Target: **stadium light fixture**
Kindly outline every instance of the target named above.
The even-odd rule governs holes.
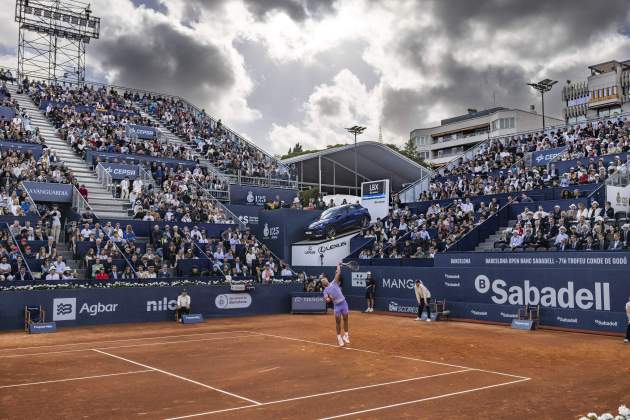
[[[355,186],[355,190],[358,190],[358,177],[357,173],[358,169],[357,150],[357,136],[363,133],[366,129],[366,127],[356,125],[345,129],[350,133],[354,135],[354,164]]]
[[[544,94],[550,91],[557,82],[548,78],[536,83],[526,83],[530,86],[536,90],[541,93],[542,107],[542,128],[544,132],[546,126],[545,121],[544,98]]]

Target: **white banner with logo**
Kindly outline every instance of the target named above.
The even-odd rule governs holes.
[[[607,201],[610,201],[613,208],[614,208],[615,212],[620,211],[624,211],[628,212],[630,209],[629,202],[630,204],[630,185],[625,187],[609,186],[606,187],[606,193]]]
[[[389,180],[380,180],[376,181],[365,182],[361,184],[361,205],[369,210],[371,221],[374,222],[379,218],[383,218],[387,216],[389,211],[389,203],[390,187]]]
[[[292,257],[291,264],[297,266],[334,266],[340,261],[351,253],[350,243],[352,238],[358,234],[354,233],[349,235],[332,240],[313,244],[296,244],[292,246]]]

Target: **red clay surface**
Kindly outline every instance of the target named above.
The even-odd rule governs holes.
[[[163,323],[67,328],[50,335],[0,334],[0,418],[14,419],[123,418],[170,419],[176,418],[265,419],[322,419],[327,418],[370,419],[496,418],[571,419],[591,411],[613,411],[622,403],[630,403],[630,346],[615,337],[549,331],[523,332],[504,327],[456,322],[425,323],[388,315],[351,313],[351,347],[342,350],[335,345],[333,316],[284,315],[249,318],[215,319],[194,326]]]

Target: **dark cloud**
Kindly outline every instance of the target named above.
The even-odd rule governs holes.
[[[131,0],[135,7],[143,6],[148,9],[150,9],[160,13],[166,14],[168,11],[167,7],[162,3],[158,0]]]
[[[397,90],[386,87],[383,92],[384,106],[382,115],[384,127],[402,135],[428,122],[428,112],[436,105],[448,112],[443,118],[465,113],[468,108],[481,109],[497,105],[527,109],[531,103],[540,109],[540,98],[526,84],[543,66],[548,59],[555,58],[559,52],[583,48],[599,35],[607,35],[617,32],[621,33],[628,24],[628,0],[609,0],[604,6],[597,2],[576,2],[572,0],[543,1],[494,0],[461,1],[455,0],[418,0],[418,7],[427,7],[436,15],[432,27],[400,32],[396,42],[392,47],[403,64],[411,67],[419,74],[427,75],[434,74],[446,83],[439,87],[418,92],[411,90]],[[482,26],[493,36],[524,28],[532,32],[532,38],[504,37],[501,41],[502,48],[516,52],[520,59],[502,67],[464,64],[451,54],[437,63],[425,60],[433,37],[446,38],[448,47],[468,38],[472,29]],[[585,63],[571,63],[564,67],[544,75],[563,82],[567,79],[581,80],[586,78]],[[561,105],[560,96],[561,87],[556,87],[546,99],[546,111],[555,116],[560,116]],[[519,60],[535,66],[526,70]],[[627,57],[611,57],[611,59],[624,59]]]
[[[201,43],[198,39],[179,32],[167,24],[146,25],[142,24],[142,32],[129,35],[123,35],[114,39],[104,39],[95,44],[90,56],[90,60],[99,61],[105,69],[117,72],[115,83],[151,90],[164,91],[179,95],[198,103],[208,103],[235,84],[235,77],[229,61],[222,51],[215,45]]]
[[[503,67],[471,68],[458,63],[451,55],[445,60],[444,69],[448,68],[447,75],[448,83],[435,88],[419,91],[408,89],[399,89],[385,88],[383,95],[383,106],[382,115],[383,127],[394,132],[404,135],[416,128],[422,128],[429,120],[428,114],[436,105],[451,112],[443,118],[465,114],[468,108],[483,109],[495,106],[503,106],[528,109],[530,104],[538,104],[536,97],[526,84],[528,80],[525,71],[518,66]]]
[[[260,20],[264,19],[269,12],[285,12],[293,21],[302,21],[308,18],[319,18],[332,11],[335,0],[243,0],[248,10],[256,16]],[[186,5],[187,10],[184,17],[195,20],[195,16],[198,16],[200,7],[215,11],[221,8],[227,0],[189,0]]]
[[[319,113],[324,116],[332,117],[338,115],[341,110],[341,104],[338,98],[332,97],[322,97],[316,101],[315,105],[318,109]]]

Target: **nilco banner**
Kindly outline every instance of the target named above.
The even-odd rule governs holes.
[[[414,292],[415,280],[421,280],[429,288],[433,299],[445,299],[453,317],[509,323],[523,305],[541,305],[542,325],[573,329],[618,332],[624,331],[627,324],[625,305],[630,295],[630,282],[626,281],[624,274],[627,270],[623,268],[600,267],[587,270],[580,268],[520,268],[516,269],[483,267],[450,269],[446,268],[399,268],[370,266],[355,272],[344,271],[344,291],[354,309],[363,309],[365,292],[364,285],[365,272],[369,270],[377,281],[377,309],[395,312],[412,312],[417,303]]]
[[[68,326],[131,322],[174,321],[174,313],[181,287],[136,287],[138,288],[84,289],[70,289],[47,291],[16,291],[0,292],[0,330],[24,328],[24,305],[42,305],[46,312],[47,320],[56,322],[58,328]],[[186,287],[191,298],[191,312],[200,313],[205,317],[290,313],[290,294],[303,290],[301,283],[291,285],[278,285],[258,286],[252,291],[240,293],[231,292],[229,286],[202,286]]]
[[[132,137],[136,137],[140,139],[156,139],[158,134],[157,128],[149,126],[145,126],[130,124],[126,125],[126,131],[127,135]]]
[[[34,201],[66,203],[72,202],[73,190],[74,186],[70,184],[48,183],[44,183],[25,181],[22,183]]]
[[[297,191],[290,189],[274,188],[256,187],[236,185],[230,185],[230,204],[244,205],[264,207],[266,203],[274,201],[277,197],[286,204],[289,206],[297,195]]]

